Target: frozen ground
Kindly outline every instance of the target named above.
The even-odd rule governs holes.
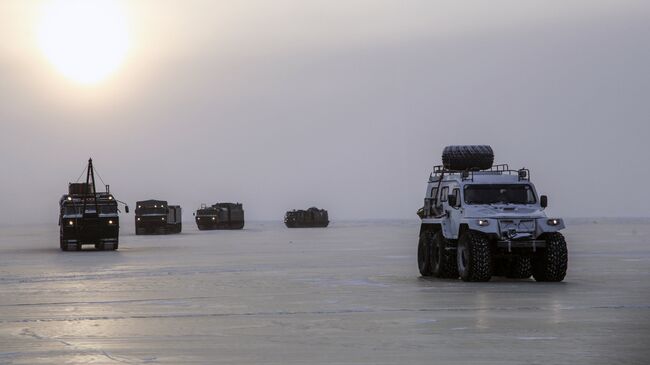
[[[0,364],[121,364],[176,364],[195,363],[254,364],[648,364],[650,356],[650,224],[579,224],[566,230],[570,251],[570,271],[564,283],[501,280],[474,284],[451,280],[421,279],[416,270],[417,223],[338,223],[327,229],[287,229],[276,223],[249,223],[244,231],[199,232],[190,224],[186,224],[182,235],[134,237],[132,225],[124,224],[119,252],[59,252],[57,226],[0,228]]]

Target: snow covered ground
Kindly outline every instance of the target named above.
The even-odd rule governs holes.
[[[58,226],[0,227],[0,364],[179,364],[191,363],[256,364],[648,364],[650,349],[650,224],[583,223],[566,229],[570,252],[569,275],[564,283],[537,283],[531,280],[494,280],[488,283],[465,283],[455,280],[422,279],[418,274],[415,256],[419,225],[414,222],[336,222],[328,229],[287,229],[279,223],[247,223],[245,230],[200,232],[189,222],[179,236],[134,236],[132,224],[124,223],[118,252],[61,252],[58,248]]]

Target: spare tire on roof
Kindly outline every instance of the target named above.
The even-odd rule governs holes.
[[[448,146],[443,149],[442,157],[443,167],[448,170],[482,170],[491,168],[494,161],[494,154],[492,148],[487,145],[458,145],[454,146]]]

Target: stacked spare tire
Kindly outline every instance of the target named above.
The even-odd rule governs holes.
[[[442,159],[443,167],[447,170],[457,171],[468,170],[484,170],[489,169],[493,166],[494,158],[494,154],[492,148],[487,145],[452,145],[444,148],[442,154]]]

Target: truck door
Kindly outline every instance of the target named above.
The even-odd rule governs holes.
[[[449,230],[450,236],[447,238],[457,239],[459,234],[460,221],[462,213],[462,207],[461,194],[459,186],[450,186],[451,195],[455,196],[455,204],[453,205],[449,204],[449,199],[447,202],[448,208],[447,206],[449,225]]]

